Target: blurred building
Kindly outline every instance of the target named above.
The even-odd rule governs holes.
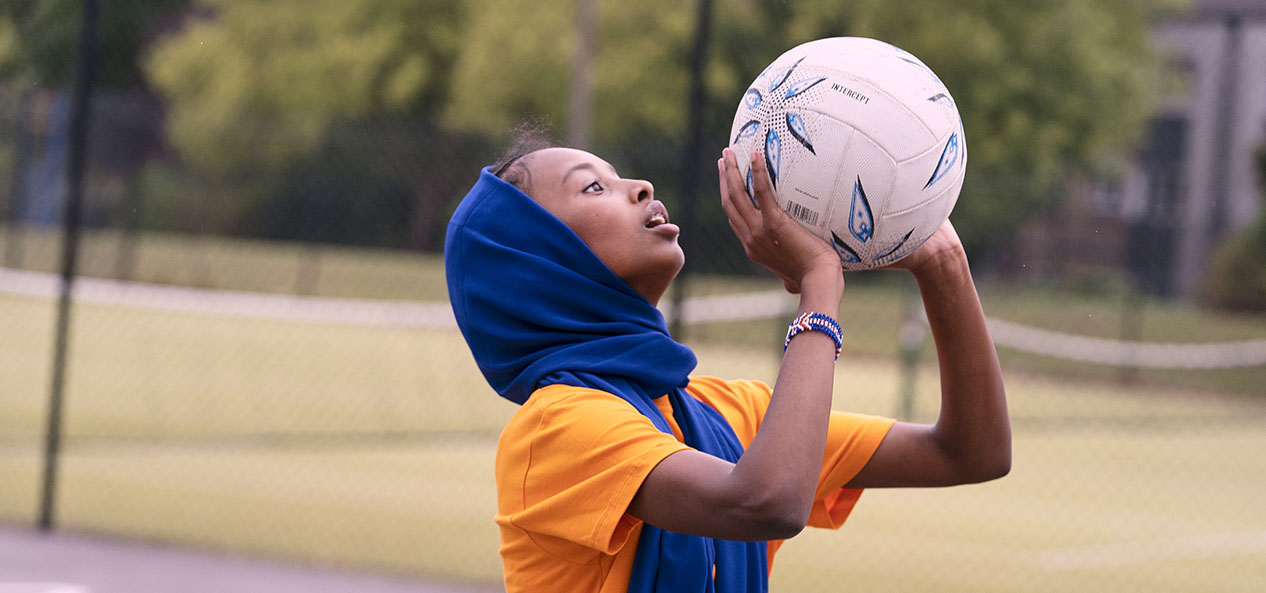
[[[1196,296],[1212,253],[1228,235],[1252,222],[1262,209],[1264,189],[1254,164],[1254,152],[1266,143],[1266,0],[1195,0],[1189,13],[1155,27],[1153,40],[1165,67],[1158,99],[1159,107],[1146,132],[1141,149],[1124,180],[1116,184],[1083,183],[1070,203],[1024,230],[1013,253],[1027,271],[1037,274],[1063,274],[1071,267],[1128,270],[1136,286],[1153,294],[1183,298]]]

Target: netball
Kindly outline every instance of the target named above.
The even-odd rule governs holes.
[[[751,84],[739,104],[731,129],[730,144],[739,154],[763,153],[779,205],[800,223],[833,246],[846,270],[863,270],[890,264],[909,254],[930,237],[954,209],[965,175],[967,153],[962,122],[952,95],[936,74],[914,55],[888,43],[868,38],[844,37],[815,40],[798,46],[777,57]],[[749,195],[751,191],[751,172],[744,169]]]

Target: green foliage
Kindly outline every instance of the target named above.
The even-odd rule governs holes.
[[[83,0],[6,0],[0,7],[0,77],[26,85],[36,85],[55,88],[69,86],[75,74],[82,24]],[[117,0],[101,3],[97,28],[97,84],[121,88],[137,85],[143,78],[139,65],[139,56],[162,22],[189,4],[189,0]]]
[[[1266,311],[1266,208],[1262,208],[1255,222],[1228,240],[1216,251],[1202,291],[1205,303],[1219,309],[1242,311]],[[1259,179],[1266,179],[1266,145],[1257,152],[1257,163],[1259,171]]]
[[[203,221],[216,230],[303,240],[402,245],[406,239],[434,247],[434,212],[452,199],[452,192],[435,171],[447,164],[434,156],[433,129],[419,129],[448,97],[450,72],[461,33],[466,3],[443,0],[196,0],[197,15],[179,33],[159,40],[145,67],[169,105],[167,123],[170,142],[179,150],[199,201],[216,205]]]
[[[565,122],[573,53],[578,43],[574,29],[575,0],[488,0],[472,15],[463,42],[453,81],[453,99],[446,108],[447,120],[457,126],[501,136],[527,116],[543,116],[557,123]],[[679,129],[683,124],[687,82],[684,62],[693,23],[692,4],[659,0],[644,2],[601,2],[594,82],[594,136],[598,138],[626,136],[648,128],[659,130]]]
[[[147,70],[170,102],[169,122],[171,139],[187,159],[212,174],[223,175],[239,172],[241,168],[274,169],[317,148],[328,125],[336,118],[357,118],[373,112],[412,112],[435,106],[445,95],[446,64],[454,48],[462,5],[443,1],[384,0],[357,2],[338,0],[198,0],[202,17],[192,21],[180,35],[168,37],[155,46]]]
[[[718,0],[707,84],[710,98],[706,136],[716,148],[724,143],[735,108],[746,86],[773,58],[795,45],[821,37],[855,35],[881,38],[918,55],[939,74],[956,99],[966,127],[971,165],[955,219],[961,235],[975,248],[997,245],[1021,224],[1063,193],[1061,181],[1070,170],[1092,166],[1113,153],[1130,150],[1150,112],[1156,63],[1148,42],[1148,27],[1158,16],[1185,3],[1181,0],[966,0],[950,4],[937,0],[837,2],[833,0],[807,0],[796,2]],[[499,134],[530,113],[564,121],[574,36],[572,1],[491,0],[472,19],[455,72],[448,120],[460,126]],[[686,59],[694,17],[692,4],[659,0],[631,3],[602,1],[593,127],[597,138],[636,137],[651,128],[684,138]]]
[[[443,166],[457,154],[463,162],[474,161],[488,151],[479,138],[449,135],[443,144],[431,141],[443,131],[403,117],[381,116],[333,123],[320,148],[309,157],[295,160],[285,171],[285,181],[276,192],[252,204],[236,228],[249,235],[316,243],[332,243],[398,247],[409,246],[438,251],[442,249],[445,228],[450,214],[446,207],[467,191],[473,172]]]
[[[0,76],[7,78],[13,77],[15,72],[18,68],[18,53],[20,49],[20,36],[17,25],[9,15],[0,11]]]
[[[1063,194],[1061,182],[1070,169],[1093,167],[1114,152],[1131,149],[1151,111],[1156,62],[1148,43],[1148,26],[1157,15],[1176,6],[1177,2],[1094,0],[969,0],[951,4],[934,0],[911,0],[899,3],[869,0],[850,3],[820,2],[801,6],[791,27],[805,39],[838,34],[842,31],[819,26],[825,13],[827,22],[848,23],[845,33],[887,40],[917,55],[939,74],[956,100],[966,131],[970,167],[954,219],[961,235],[973,250],[999,245],[1024,221]]]
[[[280,171],[300,169],[304,159],[321,159],[333,128],[382,115],[441,120],[449,127],[498,139],[527,116],[565,122],[576,37],[574,0],[360,0],[196,0],[182,31],[158,40],[145,69],[167,100],[169,138],[202,183],[220,187],[225,208],[250,211],[256,201],[280,191]],[[1152,21],[1185,0],[965,0],[951,4],[932,0],[837,2],[833,0],[716,0],[709,54],[705,132],[710,158],[725,141],[734,110],[748,83],[777,55],[799,43],[826,36],[859,35],[885,39],[920,56],[941,76],[955,97],[964,120],[971,165],[955,217],[956,226],[973,251],[1000,244],[1022,223],[1064,194],[1061,182],[1069,173],[1130,149],[1150,111],[1155,60],[1147,40]],[[695,18],[693,2],[593,0],[600,5],[594,71],[592,126],[596,149],[647,165],[629,172],[654,179],[670,196],[680,173],[678,144],[685,136],[687,62]],[[4,68],[6,39],[13,37],[0,25],[0,68]],[[56,0],[26,3],[58,5]]]

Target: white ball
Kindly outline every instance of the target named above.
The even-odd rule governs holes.
[[[828,38],[805,43],[784,53],[766,68],[750,86],[737,110],[730,137],[750,193],[752,180],[746,156],[756,149],[763,153],[774,185],[777,203],[795,219],[834,247],[846,270],[864,270],[890,264],[914,251],[936,231],[953,209],[963,183],[967,153],[961,119],[952,96],[934,72],[912,54],[884,42],[862,38]]]

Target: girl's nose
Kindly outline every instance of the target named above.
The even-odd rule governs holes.
[[[635,201],[638,202],[653,198],[654,191],[654,187],[649,181],[641,180],[631,180],[634,185],[630,194],[635,197]]]

